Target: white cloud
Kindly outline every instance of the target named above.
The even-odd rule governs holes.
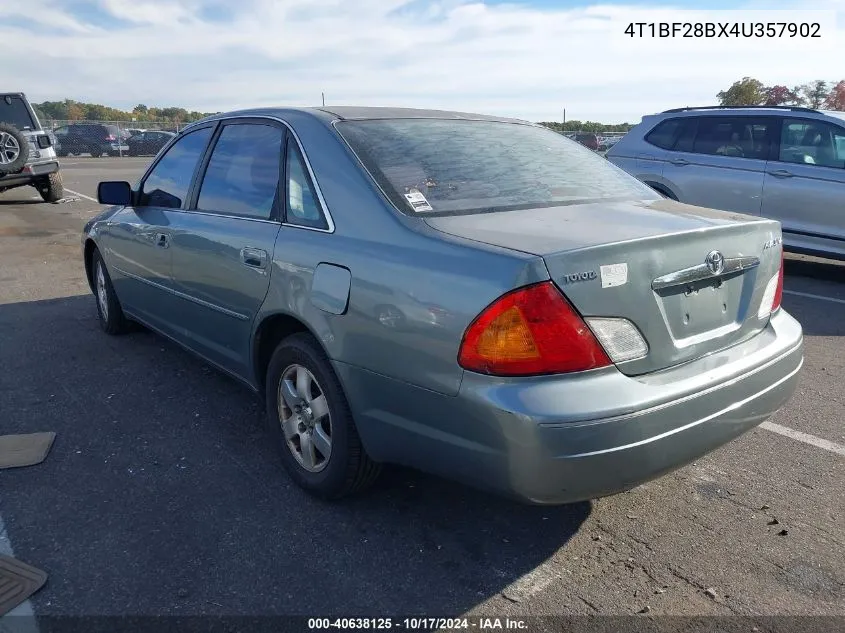
[[[568,118],[610,121],[637,121],[642,114],[673,106],[712,103],[717,92],[744,75],[754,76],[765,82],[792,85],[818,78],[838,81],[845,52],[843,13],[838,27],[822,14],[822,38],[775,41],[766,39],[686,41],[679,39],[625,39],[622,33],[627,22],[755,19],[811,22],[819,15],[798,9],[783,17],[769,10],[753,14],[724,11],[691,14],[679,11],[598,5],[572,9],[536,9],[526,5],[487,5],[480,1],[338,0],[242,0],[236,4],[219,0],[99,0],[99,16],[71,1],[31,0],[25,10],[0,5],[0,56],[4,61],[4,89],[24,90],[34,101],[70,98],[125,107],[140,103],[181,106],[203,110],[223,110],[254,105],[316,105],[325,90],[328,103],[436,107],[493,113],[539,120],[560,119],[564,107]],[[225,23],[200,18],[211,4],[234,15]],[[845,10],[844,0],[820,0],[813,9]],[[121,21],[107,28],[107,16]]]

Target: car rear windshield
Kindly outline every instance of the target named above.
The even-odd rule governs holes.
[[[2,95],[0,98],[0,122],[8,123],[22,130],[26,129],[33,130],[37,127],[34,122],[27,106],[23,99],[17,95]]]
[[[506,122],[433,119],[388,119],[390,120],[338,121],[336,128],[397,208],[408,214],[447,214],[489,212],[553,206],[606,199],[654,199],[658,197],[651,189],[608,162],[605,158],[551,130],[533,125]]]

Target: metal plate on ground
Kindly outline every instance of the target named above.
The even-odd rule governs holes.
[[[56,434],[52,432],[9,435],[0,436],[0,469],[7,468],[31,466],[41,463],[46,457],[53,443]]]
[[[4,615],[23,602],[44,585],[47,579],[47,573],[8,556],[0,555],[0,616]]]

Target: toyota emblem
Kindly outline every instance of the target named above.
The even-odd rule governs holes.
[[[720,251],[716,250],[709,252],[705,259],[705,263],[712,274],[717,275],[723,271],[724,267],[724,257]]]

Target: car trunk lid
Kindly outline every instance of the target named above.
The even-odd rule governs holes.
[[[750,338],[764,328],[768,320],[757,316],[766,285],[779,270],[781,249],[779,223],[750,216],[715,211],[664,200],[654,201],[589,203],[528,210],[426,218],[428,225],[450,234],[543,257],[552,279],[584,317],[621,317],[630,320],[644,336],[649,349],[647,356],[617,364],[620,370],[631,376],[661,370],[736,344]]]

